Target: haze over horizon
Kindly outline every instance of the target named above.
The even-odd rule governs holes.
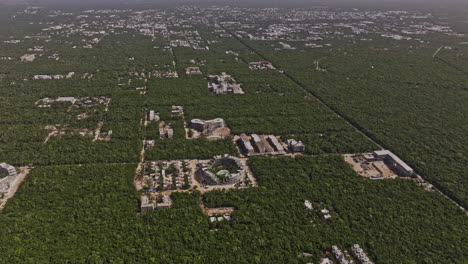
[[[438,0],[377,0],[379,1],[363,0],[348,1],[342,0],[291,0],[286,3],[284,1],[276,0],[271,1],[267,0],[258,0],[254,1],[246,0],[166,0],[79,0],[81,1],[73,0],[0,0],[0,4],[19,4],[23,5],[27,4],[38,5],[57,5],[61,6],[68,5],[80,6],[85,5],[132,5],[134,4],[139,5],[143,4],[168,5],[176,6],[179,5],[191,5],[195,4],[210,5],[214,4],[218,5],[245,6],[263,6],[286,7],[293,7],[297,6],[302,7],[321,5],[342,6],[351,6],[355,5],[361,7],[369,6],[370,7],[383,6],[395,8],[412,7],[412,8],[419,7],[425,8],[428,7],[439,7],[443,8],[450,7],[468,7],[468,1],[462,0],[447,0],[442,2]],[[423,4],[425,6],[418,6]]]

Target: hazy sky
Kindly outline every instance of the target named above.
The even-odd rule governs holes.
[[[460,6],[468,6],[468,0],[0,0],[0,3],[8,3],[12,4],[17,3],[23,4],[27,3],[34,4],[53,4],[58,6],[67,4],[80,5],[107,4],[137,4],[150,3],[167,5],[196,4],[216,4],[269,6],[313,6],[318,4],[321,5],[337,5],[352,6],[354,5],[375,7],[384,5],[385,6],[390,6],[395,8],[409,6],[416,8],[419,6],[423,8],[430,6],[433,7],[444,7],[451,6],[455,7]]]

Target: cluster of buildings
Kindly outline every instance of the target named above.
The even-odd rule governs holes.
[[[359,259],[362,264],[373,264],[372,260],[371,262],[370,260],[366,254],[358,244],[354,244],[351,248],[355,256]]]
[[[369,153],[359,154],[353,155],[351,154],[345,155],[345,161],[349,163],[358,174],[373,180],[377,180],[389,178],[406,177],[410,177],[414,175],[414,170],[397,156],[390,151],[386,150],[380,150]]]
[[[47,98],[43,98],[35,102],[35,105],[39,108],[50,108],[54,102],[70,102],[73,104],[75,100],[73,96],[73,100],[67,101],[69,100],[65,101],[62,99],[66,97],[60,97],[56,99]]]
[[[98,124],[98,129],[94,130],[86,128],[73,128],[66,124],[57,124],[53,125],[48,125],[43,128],[48,131],[48,135],[44,143],[46,143],[52,137],[62,136],[67,135],[79,135],[83,137],[89,137],[93,138],[93,141],[110,141],[112,136],[112,130],[105,131],[101,131],[101,126],[102,125]]]
[[[227,74],[223,72],[219,75],[210,75],[207,77],[208,83],[208,87],[210,91],[217,95],[226,94],[244,94],[244,91],[242,89],[240,84],[238,84],[232,76]]]
[[[221,22],[224,28],[228,28],[236,37],[258,41],[278,41],[280,47],[276,50],[284,50],[312,48],[324,48],[332,46],[328,42],[332,40],[349,40],[353,42],[362,41],[372,41],[374,37],[389,38],[399,41],[412,39],[421,43],[426,41],[417,37],[424,34],[439,33],[449,35],[453,34],[453,30],[446,23],[447,18],[437,17],[430,13],[414,11],[374,10],[342,10],[329,8],[313,9],[281,9],[233,8],[223,14],[225,22]],[[260,22],[268,22],[268,26],[259,26]],[[229,37],[229,34],[222,33],[223,36]],[[288,43],[294,43],[294,47]]]
[[[268,61],[261,61],[257,62],[251,62],[249,63],[249,67],[251,70],[255,70],[260,69],[260,70],[267,69],[275,69],[272,63]]]
[[[331,218],[330,211],[325,208],[321,209],[320,211],[322,214],[325,220],[327,220]],[[305,206],[307,210],[313,210],[313,205],[309,200],[305,200],[304,203]]]
[[[78,97],[74,102],[74,106],[77,107],[84,107],[86,108],[99,105],[103,105],[107,107],[106,108],[108,107],[111,101],[111,99],[110,97],[100,96],[96,96],[92,97]]]
[[[150,149],[155,147],[155,140],[145,140],[144,143],[144,149]]]
[[[36,59],[36,55],[34,54],[25,54],[20,57],[21,62],[32,62]]]
[[[172,30],[168,32],[170,35],[179,38],[184,38],[182,39],[172,40],[170,44],[171,44],[172,47],[190,47],[194,50],[201,51],[209,50],[209,48],[197,30],[188,30],[186,29],[192,27],[192,25],[187,25],[185,26],[186,30],[180,31],[176,31]]]
[[[305,151],[305,146],[303,142],[295,140],[296,139],[288,139],[286,142],[287,145],[289,150],[293,153],[304,153]]]
[[[184,107],[182,106],[177,105],[173,105],[171,109],[171,114],[174,116],[183,116],[184,114]]]
[[[247,175],[247,171],[246,167],[239,158],[225,154],[226,155],[215,156],[214,159],[207,162],[201,162],[197,164],[197,169],[198,177],[201,183],[205,185],[214,185],[233,184],[239,182],[244,179]]]
[[[289,152],[294,153],[301,153],[305,151],[305,147],[303,143],[299,141],[292,139],[287,140],[286,144],[280,141],[277,136],[271,135],[262,135],[252,134],[249,136],[244,133],[237,138],[236,142],[241,152],[242,153],[247,156],[264,155],[283,155]]]
[[[381,34],[381,37],[388,38],[395,40],[411,40],[412,38],[407,36],[403,36],[398,34]]]
[[[231,216],[232,214],[236,209],[233,207],[223,207],[211,208],[207,208],[202,204],[204,213],[209,216],[209,220],[211,223],[215,222],[219,222],[227,220],[231,220]]]
[[[202,65],[202,66],[206,64],[206,60],[192,59],[191,60],[190,58],[189,63],[198,65]]]
[[[160,121],[160,113],[158,112],[153,111],[155,110],[150,110],[147,114],[147,121],[149,122],[153,121],[157,122]]]
[[[283,146],[274,135],[263,135],[251,134],[250,137],[245,134],[240,134],[240,138],[237,142],[240,147],[241,151],[248,156],[252,156],[258,154],[262,155],[263,154],[287,154]]]
[[[202,73],[199,67],[188,67],[185,69],[186,75],[201,75]]]
[[[231,220],[231,216],[230,215],[226,215],[218,216],[213,215],[211,216],[210,217],[210,222],[218,222],[226,220]]]
[[[188,41],[184,40],[173,40],[170,42],[170,46],[173,47],[190,47],[190,45]]]
[[[331,259],[327,258],[323,258],[319,260],[319,263],[322,264],[333,264],[333,261]],[[306,263],[309,264],[313,264],[311,263]]]
[[[93,97],[73,97],[43,98],[35,102],[35,105],[39,108],[50,108],[55,103],[59,102],[72,104],[67,110],[67,114],[71,118],[73,117],[77,120],[82,120],[88,118],[92,112],[88,110],[80,110],[83,109],[95,108],[101,105],[105,106],[104,111],[108,111],[111,100],[111,98],[103,96],[95,96]],[[68,124],[60,124],[48,125],[43,128],[48,131],[48,135],[44,142],[45,144],[52,136],[62,136],[68,134],[76,134],[85,137],[92,137],[94,141],[110,141],[112,136],[112,130],[102,131],[103,121],[99,121],[95,130],[87,129],[89,128],[76,128],[72,127]],[[82,113],[76,115],[77,110]]]
[[[220,139],[229,136],[231,130],[227,126],[226,122],[221,118],[215,118],[217,119],[208,120],[194,119],[189,122],[188,128],[193,130],[197,132],[197,135],[193,134],[192,138],[197,138],[200,136],[204,136],[210,139]]]
[[[87,79],[90,80],[93,76],[93,74],[91,73],[84,73],[81,78],[83,79]]]
[[[35,80],[54,80],[67,79],[72,78],[75,74],[75,72],[70,72],[65,75],[61,74],[57,74],[49,75],[48,74],[34,75],[32,79]]]
[[[60,57],[58,53],[54,53],[54,54],[48,56],[47,58],[50,59],[58,61],[60,58]]]
[[[167,124],[163,122],[160,122],[159,125],[159,138],[162,139],[166,139],[164,138],[171,139],[174,137],[174,131],[171,123]]]
[[[342,251],[335,245],[333,245],[332,248],[332,252],[334,253],[335,257],[339,262],[339,263],[344,264],[349,264],[349,262],[346,258]]]
[[[144,185],[149,192],[159,192],[167,190],[186,189],[190,188],[192,185],[192,178],[191,176],[192,170],[188,162],[184,160],[178,160],[174,161],[164,161],[158,162],[154,161],[145,163],[143,176],[140,182],[140,184]]]
[[[99,129],[96,130],[94,137],[94,141],[110,141],[112,139],[112,135],[113,131],[111,130],[106,131],[102,131],[100,127]]]
[[[167,71],[161,70],[156,70],[151,73],[150,77],[161,78],[177,78],[179,77],[177,71],[171,70],[165,70]]]
[[[168,209],[170,208],[172,204],[172,199],[171,201],[170,195],[155,196],[147,195],[143,195],[142,197],[141,195],[141,200],[140,209],[141,213],[143,213],[157,209]]]
[[[17,44],[22,42],[22,40],[6,40],[4,41],[3,42],[3,43],[8,44]]]
[[[329,210],[325,208],[323,208],[322,210],[321,208],[321,213],[322,213],[325,220],[327,220],[331,218],[331,216]]]
[[[0,179],[0,196],[2,196],[5,194],[9,192],[10,188],[14,183],[18,176],[15,167],[6,163],[0,163],[0,176],[2,175],[6,175],[6,176]]]
[[[123,87],[135,87],[136,90],[142,90],[146,89],[146,83],[149,79],[153,78],[178,78],[179,76],[175,68],[176,63],[173,60],[172,62],[164,65],[155,65],[157,68],[146,71],[127,72],[128,76],[124,78],[120,77],[118,86]],[[131,58],[132,61],[135,58]],[[121,80],[124,83],[120,83]]]
[[[208,46],[212,41],[205,41],[193,25],[202,25],[210,27],[214,33],[222,37],[231,38],[231,34],[227,33],[220,25],[232,32],[237,37],[260,41],[270,40],[279,42],[282,49],[292,49],[302,47],[323,48],[330,46],[324,42],[336,39],[348,39],[354,41],[366,41],[373,40],[368,36],[390,38],[397,40],[411,39],[422,42],[417,37],[424,34],[437,33],[452,35],[457,34],[446,24],[446,18],[438,17],[431,13],[414,11],[372,10],[344,10],[328,8],[298,9],[269,8],[211,7],[179,7],[172,10],[91,10],[73,13],[54,10],[49,11],[47,17],[67,16],[71,19],[67,23],[52,20],[45,23],[39,34],[26,37],[50,41],[53,36],[58,35],[66,37],[74,36],[83,37],[82,42],[73,47],[91,48],[99,43],[105,36],[121,34],[140,34],[154,38],[160,36],[166,39],[172,39],[166,47],[190,47],[196,50],[209,50]],[[33,48],[21,57],[21,61],[33,61],[37,55],[32,53],[42,53],[44,49],[38,46]],[[176,77],[176,72],[159,72],[156,76],[165,77]],[[6,43],[17,44],[24,40],[11,40],[2,41]],[[272,65],[252,64],[253,68],[264,67],[268,68]],[[201,74],[195,70],[189,74]],[[294,47],[288,43],[294,43]],[[53,59],[59,58],[54,55]],[[215,21],[225,21],[220,23]],[[34,24],[40,22],[30,22]]]
[[[44,47],[42,46],[35,46],[31,48],[28,48],[28,51],[31,52],[44,52]]]
[[[52,104],[56,102],[65,102],[70,103],[75,107],[79,108],[80,107],[87,108],[99,105],[104,105],[107,107],[109,106],[111,99],[111,98],[103,96],[97,97],[72,97],[68,96],[70,97],[63,97],[51,98],[45,97],[47,98],[42,98],[35,102],[35,105],[40,108],[46,108],[51,107]]]
[[[77,134],[81,136],[88,136],[93,137],[94,135],[93,131],[89,129],[83,128],[85,129],[75,129],[71,128],[67,125],[55,124],[57,125],[48,125],[43,128],[48,131],[48,135],[44,143],[46,143],[51,137],[56,136],[62,136],[67,134],[68,133],[73,134]]]

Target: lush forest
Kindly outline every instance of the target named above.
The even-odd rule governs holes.
[[[406,42],[383,39],[376,35],[361,35],[362,39],[339,34],[330,40],[316,40],[330,45],[312,49],[300,41],[290,41],[296,50],[282,50],[278,41],[254,40],[248,35],[282,22],[301,27],[298,19],[307,13],[298,10],[297,16],[253,20],[238,9],[220,11],[217,7],[202,9],[188,7],[147,10],[50,10],[45,8],[21,10],[5,9],[0,5],[0,161],[17,166],[30,165],[34,167],[14,196],[0,212],[0,263],[315,263],[336,245],[350,252],[350,246],[358,242],[374,263],[467,263],[467,214],[441,193],[427,191],[409,179],[371,180],[357,175],[339,154],[368,152],[378,149],[378,144],[391,150],[442,191],[463,206],[467,204],[467,103],[468,45],[458,43],[454,37],[442,34],[424,35]],[[134,180],[139,162],[185,159],[207,159],[220,154],[239,155],[232,138],[242,133],[273,134],[284,140],[292,138],[305,142],[305,154],[292,157],[249,157],[248,164],[260,186],[244,189],[180,192],[171,193],[172,208],[140,213],[140,193],[136,191]],[[193,119],[223,118],[232,134],[223,140],[185,139],[185,126]],[[208,89],[206,75],[228,73],[240,84],[245,94],[216,95]],[[205,207],[235,207],[231,220],[211,222],[201,209]],[[269,59],[277,69],[250,70],[248,63]],[[159,138],[159,122],[169,123],[174,130],[174,138]],[[41,98],[75,97],[79,103],[63,100],[42,108]],[[75,72],[71,78],[36,80],[35,75],[65,75]],[[144,122],[150,109],[160,114],[160,121]],[[34,62],[21,62],[19,57],[28,53],[38,54]],[[201,75],[186,75],[186,67],[200,67]],[[109,140],[97,140],[96,131],[112,133]],[[196,42],[199,48],[178,46],[177,41]],[[183,106],[182,115],[170,113],[174,105]],[[106,98],[105,103],[85,103],[89,98]],[[143,150],[146,139],[155,141],[154,147]],[[64,129],[63,133],[50,133],[52,125]],[[443,44],[451,48],[444,48],[433,59],[433,52]],[[305,209],[304,200],[312,202],[313,210]],[[329,211],[331,219],[324,219],[323,208]],[[458,16],[456,27],[463,28]],[[264,15],[276,12],[269,8]]]
[[[468,60],[465,55],[467,51],[466,45],[457,45],[454,39],[446,38],[438,39],[434,37],[430,43],[416,48],[413,42],[408,43],[383,41],[358,45],[338,43],[332,49],[308,50],[304,52],[288,51],[286,57],[284,51],[267,50],[269,45],[265,43],[249,42],[250,45],[272,60],[312,93],[364,131],[375,140],[399,155],[425,177],[458,202],[466,207],[468,199],[466,182],[468,158],[466,145],[467,117],[467,74]],[[453,48],[443,50],[437,58],[431,57],[441,43],[451,43]],[[320,67],[326,71],[316,71],[314,61],[320,60]]]
[[[208,192],[201,197],[200,193],[174,193],[172,209],[149,212],[137,217],[139,197],[133,186],[134,165],[45,166],[34,169],[24,184],[0,215],[0,248],[2,252],[1,263],[196,263],[306,263],[312,260],[301,256],[302,252],[312,253],[314,260],[324,256],[324,251],[335,245],[345,248],[358,242],[376,263],[466,263],[466,215],[440,195],[426,191],[407,180],[370,181],[356,175],[339,155],[290,158],[252,158],[249,164],[257,177],[260,187],[245,190]],[[200,198],[209,207],[232,206],[236,208],[231,221],[210,223],[208,218],[200,210]],[[332,219],[324,220],[320,211],[323,207],[331,211]],[[304,200],[310,200],[316,210],[308,211],[304,205]]]
[[[377,147],[353,128],[305,92],[296,84],[277,71],[269,70],[252,71],[248,67],[248,62],[262,59],[251,52],[241,43],[230,39],[222,39],[209,33],[208,29],[201,27],[200,31],[203,36],[217,41],[209,51],[195,51],[185,48],[174,48],[173,54],[163,49],[154,49],[167,44],[167,40],[159,38],[155,40],[139,35],[124,33],[104,37],[95,49],[71,49],[78,40],[72,37],[67,39],[64,46],[61,38],[53,42],[43,42],[36,40],[29,40],[16,45],[2,44],[2,55],[20,56],[26,47],[41,45],[47,50],[55,51],[61,55],[60,60],[53,62],[40,58],[28,64],[12,61],[0,63],[0,72],[7,73],[0,87],[4,95],[1,99],[0,108],[4,114],[0,122],[0,159],[13,164],[71,164],[119,162],[137,162],[142,140],[146,135],[150,140],[158,132],[142,126],[146,111],[153,110],[161,113],[162,120],[171,121],[174,117],[170,115],[171,105],[183,105],[186,123],[195,118],[208,119],[221,117],[225,119],[233,134],[247,133],[274,134],[287,138],[291,136],[304,141],[309,154],[361,152],[372,150]],[[148,158],[155,159],[209,157],[216,154],[236,153],[234,146],[227,140],[216,142],[184,140],[181,135],[174,140],[158,142],[155,149],[148,151]],[[207,62],[201,68],[204,74],[230,73],[246,91],[245,95],[216,96],[209,91],[204,77],[185,75],[185,67],[189,66],[192,59]],[[94,108],[87,119],[77,121],[75,116],[87,109],[79,109],[69,112],[70,103],[54,103],[51,108],[38,108],[34,102],[46,97],[55,98],[62,96],[104,96],[111,99],[108,112],[102,107]],[[76,129],[86,128],[95,130],[99,121],[103,121],[102,131],[112,130],[112,140],[108,142],[92,142],[92,138],[73,135],[54,137],[43,145],[48,133],[44,127],[55,124],[64,124]],[[181,78],[149,78],[146,82],[142,72],[146,76],[152,71],[165,69],[177,60],[176,68]],[[28,80],[34,74],[64,74],[72,71],[76,73],[74,78],[58,80]],[[146,90],[143,95],[135,89],[143,85]],[[183,132],[182,121],[174,132]],[[226,54],[226,50],[235,51],[238,55]],[[86,74],[93,74],[92,78],[81,78]]]

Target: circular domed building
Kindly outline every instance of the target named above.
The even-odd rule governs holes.
[[[242,180],[246,175],[246,169],[244,165],[239,158],[232,156],[227,155],[215,156],[213,160],[206,163],[200,163],[197,165],[200,177],[200,183],[208,185],[214,185],[231,184],[236,183]]]

